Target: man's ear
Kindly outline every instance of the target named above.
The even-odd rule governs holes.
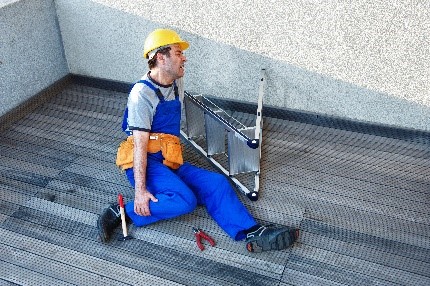
[[[156,55],[157,59],[157,62],[164,64],[165,59],[165,55],[164,55],[161,53],[157,53]]]

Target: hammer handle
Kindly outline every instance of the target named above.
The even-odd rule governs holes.
[[[125,212],[123,207],[120,207],[121,220],[122,224],[122,228],[123,236],[126,237],[128,236],[127,231],[126,221],[125,216]]]

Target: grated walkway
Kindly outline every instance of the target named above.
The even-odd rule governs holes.
[[[252,202],[238,192],[239,197],[260,222],[301,227],[302,233],[300,241],[293,249],[252,255],[246,251],[243,242],[232,241],[213,221],[202,206],[189,215],[143,228],[131,228],[130,232],[136,239],[124,242],[114,240],[105,246],[97,241],[95,222],[100,210],[108,203],[115,200],[118,192],[124,193],[126,200],[134,197],[127,181],[114,164],[116,149],[124,136],[119,128],[127,94],[85,86],[69,82],[49,100],[3,130],[0,138],[0,285],[331,285],[430,285],[430,141],[392,138],[266,116],[264,120],[260,200]],[[201,227],[216,240],[217,245],[200,252],[195,243],[191,226]],[[187,146],[184,158],[198,165],[212,169],[207,161]],[[243,121],[252,120],[253,115],[237,111],[235,115]]]

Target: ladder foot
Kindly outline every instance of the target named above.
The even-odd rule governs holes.
[[[258,192],[249,192],[247,195],[248,198],[252,201],[257,201],[258,199]]]

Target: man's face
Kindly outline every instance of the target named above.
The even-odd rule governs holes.
[[[166,72],[170,74],[172,78],[177,79],[183,77],[185,72],[184,63],[186,62],[186,58],[181,49],[179,45],[171,45],[171,50],[169,51],[170,57],[165,56],[165,63],[164,67]]]

